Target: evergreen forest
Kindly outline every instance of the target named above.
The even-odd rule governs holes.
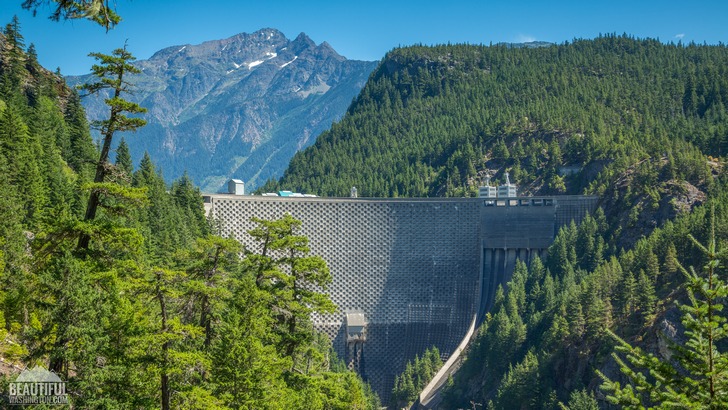
[[[258,249],[242,249],[238,241],[216,235],[216,223],[205,218],[201,194],[186,175],[168,186],[149,155],[134,166],[124,139],[110,156],[106,139],[135,137],[131,131],[144,125],[139,107],[122,99],[129,90],[121,75],[133,72],[133,56],[124,47],[110,54],[92,53],[99,63],[92,68],[100,80],[81,91],[92,92],[104,87],[119,91],[117,98],[109,99],[110,118],[95,124],[87,122],[78,91],[67,87],[62,77],[39,66],[33,44],[26,46],[17,17],[5,26],[0,35],[0,316],[0,391],[4,392],[21,371],[38,365],[56,372],[65,383],[70,407],[81,409],[378,409],[378,398],[364,382],[332,353],[329,340],[312,329],[311,312],[330,312],[337,308],[325,294],[305,291],[306,285],[325,287],[332,279],[323,259],[309,254],[308,239],[298,234],[302,222],[289,217],[274,221],[257,220],[257,228],[249,233],[261,243]],[[90,127],[98,127],[104,139],[97,144],[91,139]],[[3,408],[9,396],[2,394]]]
[[[728,49],[723,45],[665,44],[656,40],[609,34],[593,39],[530,48],[507,45],[451,45],[402,47],[388,52],[342,120],[293,158],[282,179],[268,181],[261,191],[287,189],[326,196],[347,196],[354,185],[362,197],[474,196],[487,176],[501,183],[507,171],[521,194],[598,194],[601,207],[582,221],[561,228],[545,258],[518,264],[509,282],[500,288],[460,368],[441,391],[442,409],[727,408],[728,376],[725,265],[728,236],[728,197],[723,160],[728,152]],[[288,216],[276,221],[255,220],[256,249],[243,249],[236,240],[217,236],[217,221],[205,219],[200,192],[185,175],[168,186],[149,155],[132,165],[126,140],[144,123],[141,110],[123,98],[125,82],[104,76],[115,69],[133,73],[133,56],[123,47],[109,55],[95,53],[100,86],[120,90],[119,98],[109,99],[110,119],[94,124],[87,123],[77,90],[67,87],[62,77],[39,66],[34,46],[25,44],[17,17],[0,34],[0,358],[1,391],[22,369],[42,364],[62,376],[74,408],[103,409],[155,408],[170,409],[373,409],[381,405],[366,384],[331,352],[330,342],[311,327],[310,314],[337,309],[325,294],[306,290],[326,286],[332,279],[324,260],[309,253],[308,240],[298,234],[302,222]],[[393,408],[411,403],[442,362],[435,348],[410,363],[392,386]],[[113,27],[119,16],[98,14],[94,17]],[[98,127],[104,141],[93,142],[90,127]],[[119,149],[110,153],[106,141],[119,137]],[[86,3],[58,2],[71,8]]]
[[[489,177],[496,183],[504,182],[507,171],[522,195],[585,194],[600,196],[600,208],[580,223],[562,227],[545,259],[518,264],[510,281],[502,287],[467,352],[465,362],[444,388],[441,408],[541,409],[649,408],[726,408],[725,317],[722,308],[728,289],[721,281],[726,272],[720,261],[728,238],[728,202],[723,159],[728,151],[728,49],[723,45],[665,44],[656,40],[609,34],[593,39],[536,47],[453,45],[400,47],[387,54],[345,116],[311,146],[294,157],[282,179],[268,182],[261,192],[285,189],[328,196],[346,196],[354,185],[361,196],[379,197],[476,196],[477,187]],[[432,370],[415,370],[413,362],[392,389],[400,404],[416,401],[414,382]]]
[[[316,143],[295,156],[280,181],[270,181],[263,190],[288,189],[325,196],[347,196],[351,187],[356,186],[360,196],[382,197],[474,196],[486,173],[500,183],[506,169],[523,194],[610,194],[617,176],[644,160],[668,162],[670,173],[694,184],[706,179],[708,171],[703,155],[722,156],[728,149],[725,106],[728,96],[728,47],[660,43],[656,40],[607,35],[595,39],[531,48],[502,45],[481,46],[469,45],[415,46],[395,49],[387,54],[345,116],[317,139]],[[644,173],[656,166],[643,165],[637,170]],[[561,167],[572,167],[566,174]]]

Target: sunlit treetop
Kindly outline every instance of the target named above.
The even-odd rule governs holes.
[[[62,19],[88,19],[106,28],[107,31],[115,27],[122,19],[109,4],[109,0],[24,0],[22,6],[24,9],[32,11],[35,17],[40,7],[47,5],[53,10],[49,18],[54,21],[58,21]]]

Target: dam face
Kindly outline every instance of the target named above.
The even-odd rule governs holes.
[[[223,236],[232,235],[254,252],[260,246],[246,233],[256,225],[249,218],[277,219],[288,213],[302,221],[301,233],[310,239],[311,254],[323,257],[331,270],[333,281],[327,292],[339,309],[335,314],[313,316],[314,327],[330,335],[336,353],[368,381],[384,402],[388,400],[395,376],[403,371],[406,363],[436,345],[445,361],[467,334],[470,327],[490,305],[498,285],[507,282],[517,259],[528,260],[537,255],[543,255],[561,225],[580,219],[596,208],[597,197],[535,197],[500,199],[468,198],[417,199],[319,198],[212,195],[205,197],[207,211],[221,222]]]

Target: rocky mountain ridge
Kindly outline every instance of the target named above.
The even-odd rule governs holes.
[[[326,41],[318,45],[303,32],[292,41],[277,29],[265,28],[250,34],[242,33],[223,40],[208,41],[197,45],[184,45],[168,47],[157,52],[150,59],[134,62],[142,72],[129,80],[135,85],[135,94],[128,98],[147,108],[147,126],[138,131],[137,135],[126,135],[134,161],[138,162],[145,151],[149,152],[168,180],[179,177],[185,170],[204,191],[213,192],[219,189],[229,177],[241,178],[251,189],[270,178],[280,176],[294,153],[313,142],[316,136],[340,118],[366,81],[377,62],[349,60],[338,54]],[[107,114],[103,95],[87,97],[84,102],[90,120],[102,118]],[[92,81],[90,76],[68,77],[69,84],[77,84]]]

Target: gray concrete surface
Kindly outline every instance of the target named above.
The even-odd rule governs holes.
[[[302,221],[302,234],[309,236],[312,253],[325,258],[333,276],[333,282],[327,291],[338,307],[336,314],[312,317],[316,328],[328,334],[338,355],[343,359],[347,359],[346,312],[362,312],[367,319],[366,340],[357,351],[357,365],[362,375],[386,403],[389,397],[395,376],[403,370],[406,363],[432,346],[437,346],[445,361],[455,352],[472,327],[489,308],[497,287],[510,279],[516,259],[529,260],[535,255],[543,255],[561,225],[583,218],[586,212],[596,209],[597,198],[568,196],[543,198],[518,198],[494,201],[476,198],[391,199],[371,198],[287,198],[254,196],[212,195],[205,198],[207,211],[220,220],[224,235],[231,234],[252,250],[257,246],[246,232],[254,227],[250,217],[273,219],[288,213]]]

